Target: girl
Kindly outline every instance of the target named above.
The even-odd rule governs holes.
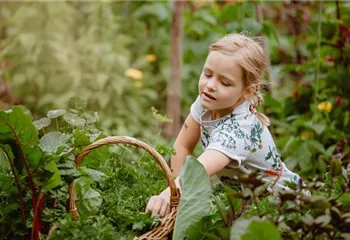
[[[286,180],[295,184],[302,184],[298,175],[287,169],[284,163],[282,163],[271,135],[268,128],[269,120],[265,115],[256,111],[256,107],[262,103],[262,96],[260,90],[263,83],[263,74],[267,66],[265,53],[259,43],[248,37],[240,34],[231,34],[211,45],[198,85],[199,95],[191,107],[190,112],[175,142],[174,147],[177,153],[171,159],[171,167],[176,178],[175,183],[180,189],[178,177],[182,163],[187,155],[190,155],[200,138],[204,151],[198,159],[203,165],[210,177],[215,174],[229,176],[257,171],[261,174],[262,180],[270,183],[269,189],[289,189],[285,185]],[[151,210],[153,215],[159,214],[164,217],[169,211],[170,188],[166,188],[160,195],[151,197],[145,210]]]

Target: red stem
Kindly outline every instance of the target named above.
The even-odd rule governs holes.
[[[12,172],[13,172],[16,185],[18,192],[18,197],[20,202],[21,214],[22,222],[24,225],[24,227],[26,222],[25,217],[24,208],[24,204],[21,192],[22,192],[19,182],[19,179],[18,174],[16,170],[14,165],[11,160],[8,153],[3,146],[1,146],[10,164]]]
[[[28,166],[27,161],[24,155],[24,153],[17,135],[14,129],[8,124],[7,124],[12,131],[16,139],[17,143],[20,153],[22,160],[25,166],[25,167],[28,177],[29,184],[32,194],[33,211],[35,211],[36,206],[37,204],[36,197],[36,193],[34,184],[33,180],[32,175]]]
[[[41,228],[41,218],[43,209],[44,199],[44,195],[42,195],[39,199],[38,205],[37,206],[35,210],[33,221],[32,235],[31,239],[34,240],[39,240],[39,236]]]

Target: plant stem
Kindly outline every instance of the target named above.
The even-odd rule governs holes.
[[[55,118],[56,125],[57,131],[59,131],[59,127],[57,118]]]
[[[24,204],[21,192],[22,192],[19,181],[19,177],[16,169],[10,158],[8,153],[3,146],[1,146],[10,164],[11,169],[14,175],[15,182],[18,192],[18,197],[20,202],[21,214],[22,222],[24,225],[24,227],[26,222],[25,217],[24,208]]]
[[[16,139],[17,145],[20,152],[21,157],[22,161],[25,166],[25,170],[26,170],[28,176],[28,180],[29,184],[32,194],[33,211],[35,211],[36,206],[37,202],[36,199],[36,195],[35,186],[33,180],[32,175],[29,168],[26,157],[25,156],[21,145],[18,137],[15,130],[8,123],[8,126],[12,131]]]
[[[44,195],[42,195],[39,197],[39,201],[35,209],[32,226],[32,233],[31,240],[39,240],[39,235],[41,226],[41,216],[43,208],[44,199]]]
[[[316,54],[317,60],[316,64],[315,83],[315,88],[314,101],[315,107],[317,110],[318,100],[319,82],[320,63],[320,56],[321,52],[320,49],[322,33],[321,30],[322,22],[321,18],[322,16],[323,4],[323,0],[321,0],[319,3],[318,19],[317,36],[317,49]]]
[[[257,210],[259,217],[262,218],[262,217],[257,201],[255,195],[253,197],[254,200],[253,200]]]

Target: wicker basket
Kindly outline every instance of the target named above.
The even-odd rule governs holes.
[[[152,155],[157,162],[165,173],[166,175],[168,185],[171,191],[170,202],[170,207],[171,209],[169,214],[163,218],[160,225],[152,230],[144,234],[136,239],[142,240],[147,239],[154,240],[167,239],[167,237],[172,230],[173,229],[177,213],[180,196],[180,192],[176,185],[172,175],[171,171],[162,156],[153,148],[148,144],[131,137],[123,136],[115,136],[111,137],[107,137],[99,140],[91,144],[84,149],[77,157],[75,161],[77,168],[82,163],[85,156],[89,154],[92,150],[106,145],[113,144],[120,144],[118,143],[133,145],[141,148],[145,150]],[[72,213],[73,220],[77,220],[79,215],[78,210],[75,203],[75,197],[73,192],[74,180],[70,185],[69,190],[69,194],[70,210]]]

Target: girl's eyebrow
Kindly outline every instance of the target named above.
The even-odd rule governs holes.
[[[219,74],[219,76],[231,82],[231,83],[235,83],[235,81],[233,80],[234,79],[228,76],[223,74]]]
[[[219,77],[222,78],[223,78],[229,81],[233,84],[236,82],[232,79],[233,78],[226,76],[228,75],[220,74],[219,73]],[[208,66],[204,66],[203,71],[208,71],[213,72]]]

